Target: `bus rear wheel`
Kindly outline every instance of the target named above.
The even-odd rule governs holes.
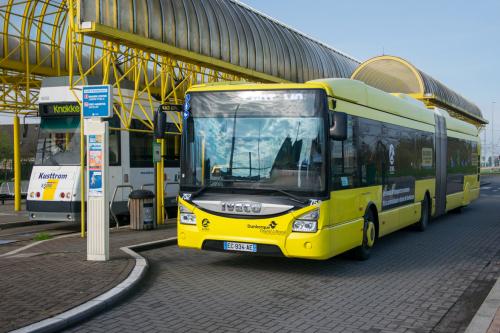
[[[356,259],[361,260],[365,260],[369,259],[371,251],[374,245],[376,237],[376,233],[375,218],[373,213],[370,208],[366,213],[364,217],[363,236],[363,240],[361,245],[354,250],[354,255]]]

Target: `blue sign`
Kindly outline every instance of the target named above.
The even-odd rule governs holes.
[[[96,135],[92,134],[88,136],[87,147],[88,184],[88,196],[97,197],[101,197],[104,195],[103,184],[103,180],[104,156],[103,151],[104,143],[104,139],[103,135]]]
[[[183,111],[183,119],[185,119],[185,120],[190,116],[190,112],[191,106],[190,104],[191,96],[192,95],[188,94],[185,97],[185,99]]]
[[[112,116],[112,109],[113,103],[111,93],[111,85],[103,85],[101,86],[93,85],[90,86],[84,86],[82,93],[83,114],[84,118],[98,117],[101,118],[108,118]]]

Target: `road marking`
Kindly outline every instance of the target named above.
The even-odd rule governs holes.
[[[481,189],[488,190],[492,188],[488,186],[486,187],[481,187]]]
[[[0,255],[0,258],[10,256],[16,254],[34,246],[38,245],[45,242],[53,240],[62,238],[75,236],[81,234],[79,233],[72,233],[70,234],[69,234],[45,240],[37,241],[33,243],[27,245],[18,249]]]

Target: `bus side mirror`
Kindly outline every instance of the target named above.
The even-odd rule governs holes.
[[[163,139],[165,135],[166,127],[166,113],[164,112],[159,108],[155,113],[154,120],[154,135],[155,139]]]
[[[339,141],[343,141],[347,139],[347,114],[345,113],[337,111],[333,113],[333,123],[329,130],[329,134],[331,139]]]

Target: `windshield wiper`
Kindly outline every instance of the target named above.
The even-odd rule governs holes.
[[[297,196],[291,193],[281,189],[273,188],[264,188],[260,187],[255,189],[256,190],[270,191],[282,194],[288,197],[294,201],[302,204],[306,204],[309,202],[306,200],[304,200]]]
[[[210,179],[196,191],[192,193],[191,194],[191,198],[193,198],[197,196],[206,190],[211,184],[220,182],[223,183],[232,182],[236,182],[240,181],[241,183],[241,180],[222,179]]]

